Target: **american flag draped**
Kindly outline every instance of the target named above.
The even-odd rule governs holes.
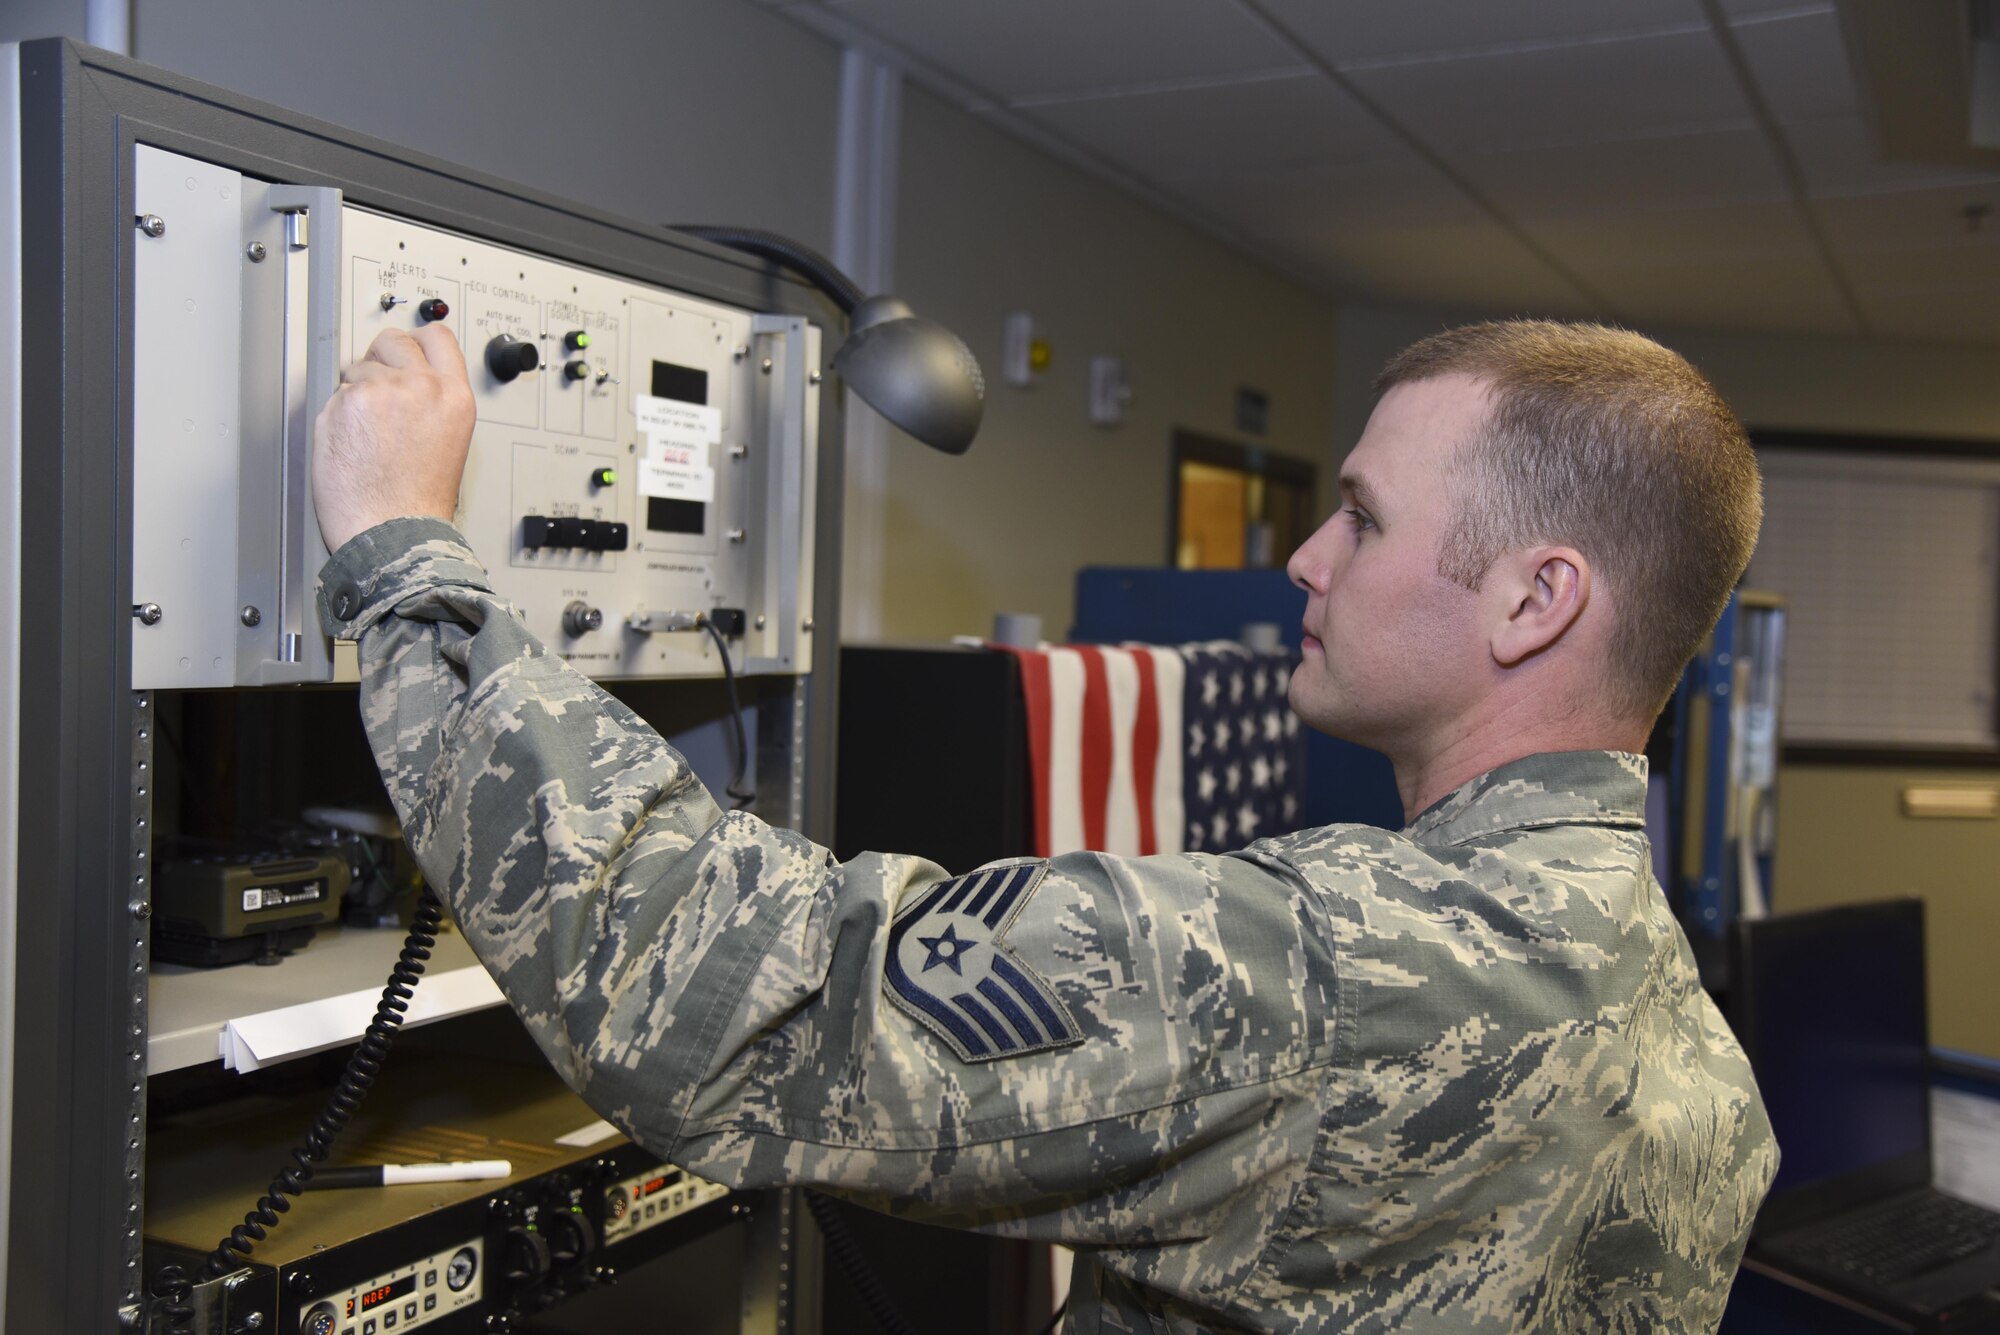
[[[1254,652],[1234,642],[1219,641],[1172,647],[1071,646],[1013,651],[1021,661],[1033,778],[1036,853],[1044,857],[1085,848],[1132,856],[1189,850],[1223,852],[1296,827],[1303,785],[1304,739],[1285,697],[1295,654]]]
[[[1256,653],[1228,641],[1182,647],[1186,667],[1183,717],[1185,788],[1184,848],[1194,851],[1229,852],[1255,840],[1296,829],[1304,771],[1304,740],[1286,695],[1296,655]]]

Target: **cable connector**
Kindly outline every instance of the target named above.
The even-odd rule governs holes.
[[[651,611],[642,609],[629,615],[626,623],[629,629],[642,634],[648,634],[697,630],[701,628],[702,619],[699,614],[680,611]]]
[[[727,637],[738,637],[744,633],[747,621],[746,611],[740,608],[718,607],[705,614],[705,620]]]

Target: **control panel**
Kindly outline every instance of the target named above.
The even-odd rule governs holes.
[[[298,1326],[300,1335],[377,1335],[382,1332],[417,1329],[459,1311],[479,1306],[482,1298],[483,1239],[471,1238],[463,1243],[363,1280],[342,1293],[331,1294],[312,1303],[305,1311]]]
[[[811,665],[820,334],[807,320],[729,306],[349,204],[336,189],[269,183],[184,156],[141,146],[135,191],[174,219],[142,237],[135,256],[134,687],[201,687],[335,680],[341,657],[319,624],[313,589],[325,553],[309,492],[313,422],[349,367],[386,331],[445,326],[464,353],[478,414],[455,521],[503,595],[551,650],[596,678],[720,675],[721,661],[704,622],[721,628],[738,672],[803,673]]]
[[[667,1164],[655,1170],[640,1173],[611,1184],[603,1193],[604,1240],[609,1244],[637,1234],[728,1195],[727,1189]]]

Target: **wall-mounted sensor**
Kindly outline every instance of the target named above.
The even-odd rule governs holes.
[[[1132,396],[1125,364],[1122,358],[1110,355],[1099,355],[1092,358],[1090,376],[1089,421],[1096,426],[1115,426],[1121,423]]]
[[[1024,388],[1032,385],[1036,376],[1047,368],[1051,360],[1051,349],[1046,341],[1036,336],[1034,320],[1029,312],[1014,312],[1006,318],[1003,333],[1003,373],[1007,384]]]

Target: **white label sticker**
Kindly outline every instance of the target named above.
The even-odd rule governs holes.
[[[656,443],[687,447],[708,446],[721,440],[720,411],[714,407],[643,394],[636,396],[635,411],[638,431]]]
[[[262,888],[251,888],[242,892],[242,909],[246,912],[258,911],[262,906]]]
[[[713,501],[715,486],[715,470],[705,463],[679,462],[654,457],[652,451],[638,463],[638,489],[641,496],[703,502]],[[669,451],[685,458],[687,451]]]

